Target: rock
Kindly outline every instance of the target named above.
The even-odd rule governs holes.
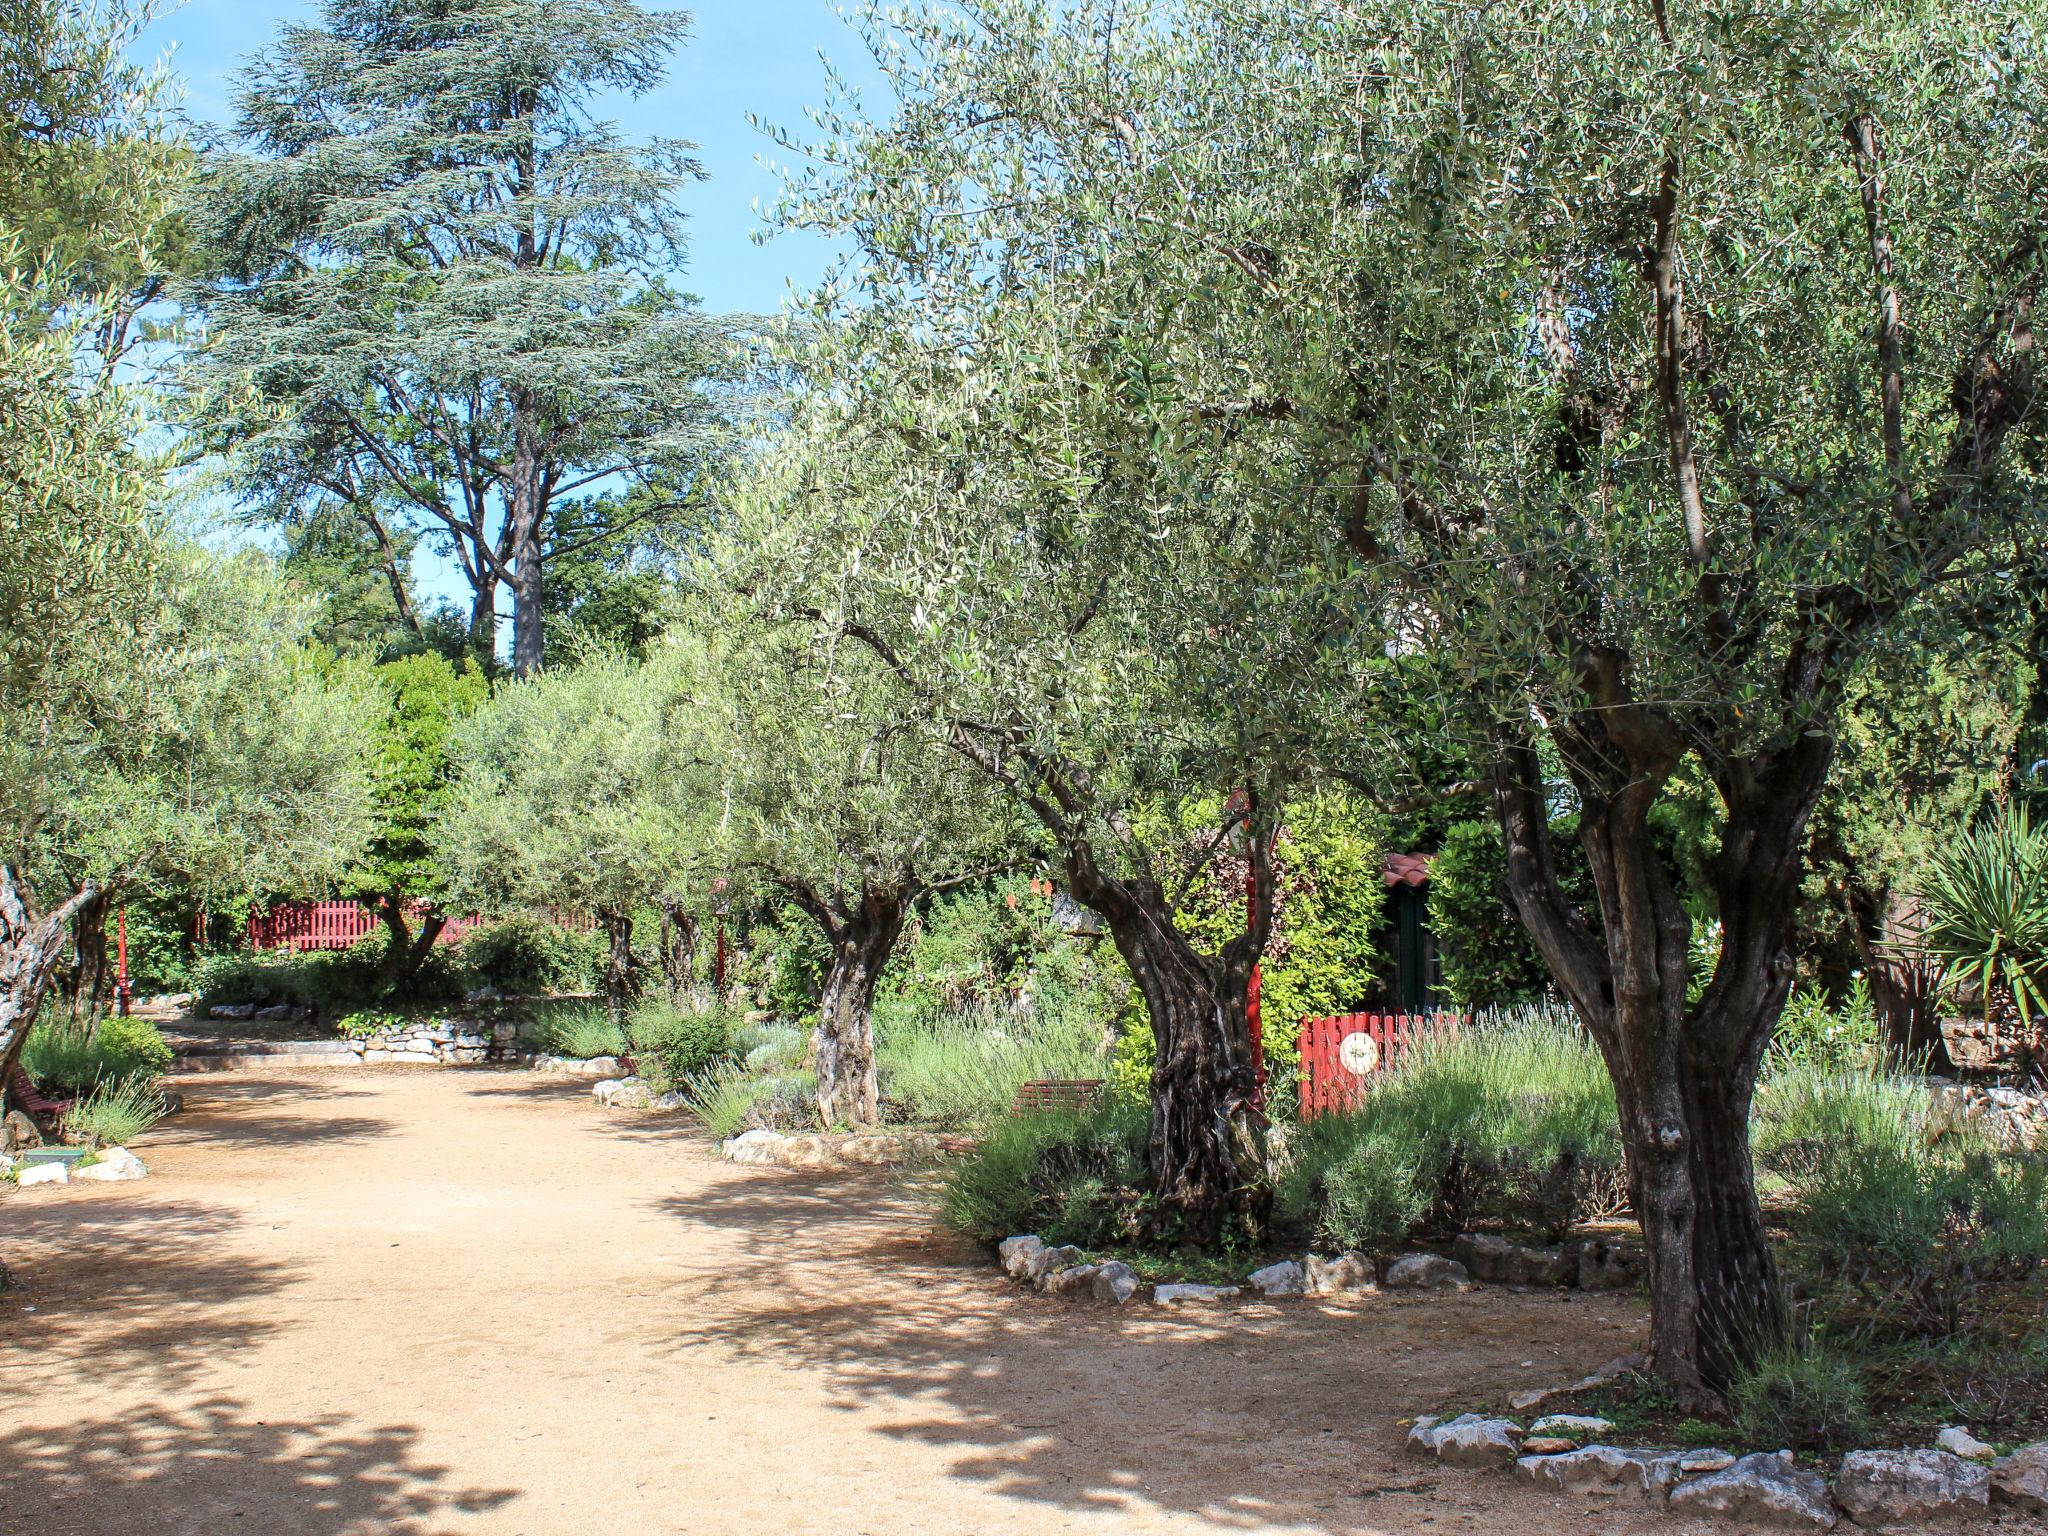
[[[123,1147],[115,1146],[100,1150],[97,1160],[90,1166],[76,1169],[75,1178],[102,1182],[116,1182],[140,1179],[147,1176],[147,1170],[140,1159]]]
[[[535,1057],[533,1065],[535,1071],[579,1076],[614,1077],[620,1075],[621,1067],[617,1057],[603,1056],[583,1060],[543,1054]]]
[[[1715,1473],[1731,1468],[1739,1460],[1735,1454],[1716,1448],[1701,1448],[1678,1453],[1678,1470],[1686,1476]]]
[[[256,1004],[239,1004],[237,1005],[214,1005],[208,1011],[210,1018],[222,1020],[241,1020],[250,1018],[255,1014]]]
[[[1092,1290],[1093,1283],[1100,1273],[1101,1266],[1097,1264],[1080,1263],[1066,1266],[1050,1272],[1044,1277],[1043,1288],[1048,1294],[1068,1294]]]
[[[1673,1510],[1729,1516],[1753,1526],[1786,1527],[1824,1531],[1832,1529],[1840,1520],[1825,1479],[1817,1472],[1797,1466],[1786,1451],[1745,1455],[1725,1468],[1683,1482],[1668,1495]]]
[[[1387,1288],[1410,1290],[1468,1289],[1471,1283],[1468,1272],[1462,1264],[1435,1254],[1421,1253],[1403,1256],[1389,1266],[1386,1278]]]
[[[1641,1251],[1615,1241],[1595,1238],[1583,1241],[1578,1245],[1575,1258],[1577,1284],[1583,1290],[1609,1290],[1626,1288],[1635,1284],[1643,1275],[1644,1263]]]
[[[40,1163],[22,1169],[17,1177],[17,1184],[23,1188],[46,1184],[64,1184],[69,1182],[70,1174],[68,1167],[62,1163]]]
[[[1861,1525],[1877,1525],[1925,1520],[1987,1507],[1991,1483],[1990,1469],[1943,1450],[1868,1450],[1851,1452],[1844,1457],[1835,1480],[1834,1495],[1846,1512]]]
[[[1495,1234],[1465,1233],[1456,1239],[1451,1253],[1477,1280],[1494,1283],[1551,1286],[1569,1285],[1576,1279],[1579,1261],[1577,1253],[1517,1244]]]
[[[677,1111],[688,1107],[688,1102],[682,1094],[675,1091],[668,1091],[659,1095],[652,1100],[650,1108],[660,1111]]]
[[[1170,1305],[1186,1302],[1208,1302],[1228,1299],[1239,1295],[1239,1287],[1191,1283],[1170,1283],[1154,1285],[1152,1297],[1155,1304]]]
[[[44,1144],[41,1132],[31,1117],[21,1110],[11,1110],[6,1113],[4,1121],[0,1121],[0,1150],[9,1151],[38,1148]]]
[[[258,1009],[252,1016],[255,1020],[267,1022],[284,1022],[293,1018],[295,1010],[291,1004],[280,1004]]]
[[[431,1050],[404,1049],[389,1052],[387,1058],[391,1063],[431,1064],[439,1061],[438,1053]]]
[[[648,1107],[652,1100],[652,1092],[640,1078],[633,1077],[601,1081],[593,1086],[592,1095],[602,1104],[614,1109],[639,1109]]]
[[[1140,1283],[1138,1276],[1128,1265],[1118,1261],[1112,1261],[1095,1267],[1090,1288],[1093,1298],[1119,1305],[1127,1303],[1139,1289]]]
[[[1271,1264],[1253,1272],[1249,1277],[1250,1285],[1268,1297],[1287,1297],[1300,1296],[1306,1293],[1307,1278],[1304,1265],[1298,1261],[1287,1260]]]
[[[1352,1294],[1370,1295],[1378,1292],[1376,1267],[1369,1256],[1355,1250],[1345,1252],[1332,1259],[1324,1259],[1311,1253],[1304,1261],[1305,1288],[1308,1295],[1317,1296]]]
[[[1425,1433],[1427,1448],[1444,1464],[1463,1467],[1505,1467],[1515,1462],[1522,1433],[1520,1425],[1511,1420],[1466,1413],[1451,1420],[1434,1424]],[[1416,1444],[1416,1435],[1411,1430],[1410,1445]]]
[[[1604,1445],[1592,1445],[1563,1454],[1546,1456],[1522,1456],[1514,1463],[1517,1477],[1541,1486],[1563,1492],[1634,1493],[1654,1504],[1662,1504],[1679,1475],[1677,1456],[1673,1453],[1625,1449]]]
[[[1993,1493],[1998,1502],[2041,1514],[2048,1514],[2048,1440],[2023,1447],[1993,1463],[1991,1477]]]
[[[1612,1422],[1602,1417],[1564,1413],[1544,1415],[1533,1422],[1529,1432],[1533,1435],[1569,1437],[1583,1444],[1601,1439],[1613,1429]]]
[[[390,1057],[390,1051],[386,1048],[367,1046],[362,1051],[362,1059],[365,1064],[375,1064],[387,1061]]]
[[[1036,1234],[1024,1234],[1003,1239],[998,1245],[998,1253],[1003,1270],[1013,1278],[1032,1279],[1029,1264],[1034,1256],[1044,1251],[1047,1245]]]
[[[1974,1437],[1966,1428],[1959,1426],[1946,1426],[1936,1435],[1936,1447],[1964,1459],[1988,1464],[1994,1460],[1997,1453],[1993,1446]]]
[[[1531,1435],[1522,1442],[1521,1450],[1523,1454],[1531,1456],[1545,1456],[1567,1453],[1580,1448],[1580,1441],[1561,1437]]]
[[[481,1045],[467,1047],[458,1046],[446,1052],[445,1059],[456,1064],[478,1064],[487,1059],[487,1049]]]
[[[499,989],[490,985],[473,989],[465,993],[464,1000],[468,1003],[481,1003],[503,1001],[504,993]]]
[[[1434,1432],[1443,1421],[1439,1415],[1424,1415],[1417,1418],[1411,1426],[1406,1441],[1407,1449],[1418,1454],[1432,1454],[1435,1448]]]
[[[775,1161],[769,1150],[784,1139],[779,1133],[765,1127],[752,1129],[721,1143],[720,1151],[722,1156],[737,1163],[771,1163]]]
[[[1051,1277],[1063,1270],[1081,1265],[1083,1261],[1082,1251],[1072,1245],[1062,1245],[1056,1247],[1046,1246],[1033,1256],[1027,1270],[1028,1277],[1042,1289],[1049,1288]]]

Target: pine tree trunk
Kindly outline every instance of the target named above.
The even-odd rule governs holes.
[[[12,866],[0,865],[0,1101],[4,1101],[5,1086],[19,1062],[29,1034],[66,945],[68,926],[77,910],[99,893],[90,885],[47,914],[34,915],[32,897]]]
[[[513,400],[514,451],[507,514],[511,524],[511,580],[514,601],[513,672],[527,678],[540,670],[544,657],[542,601],[544,577],[542,543],[548,496],[538,444],[537,405],[522,390],[515,390]]]
[[[609,909],[599,909],[597,914],[600,925],[607,938],[607,960],[604,978],[604,990],[607,1006],[615,1018],[622,1019],[635,990],[635,977],[631,944],[634,921],[630,913]]]
[[[832,952],[821,991],[819,1020],[812,1040],[817,1079],[817,1106],[823,1125],[874,1126],[881,1121],[872,1014],[876,986],[906,922],[912,893],[901,888],[867,886],[857,906],[834,913],[826,934]]]

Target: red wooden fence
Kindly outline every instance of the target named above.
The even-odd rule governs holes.
[[[1457,1030],[1466,1022],[1462,1015],[1441,1012],[1426,1014],[1354,1014],[1304,1019],[1301,1032],[1298,1082],[1301,1116],[1306,1119],[1322,1113],[1353,1108],[1369,1089],[1372,1079],[1390,1068],[1419,1039],[1432,1034]]]
[[[356,901],[284,902],[261,912],[250,912],[246,933],[251,946],[258,949],[345,950],[382,927],[375,910]],[[487,921],[479,913],[449,917],[436,942],[452,942]],[[596,926],[592,914],[554,912],[549,915],[556,926],[585,933]],[[412,903],[410,915],[415,927],[425,914],[425,903]]]

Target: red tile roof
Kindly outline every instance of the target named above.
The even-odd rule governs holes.
[[[1384,881],[1389,887],[1400,886],[1419,888],[1428,883],[1430,856],[1426,854],[1387,854],[1383,868]]]

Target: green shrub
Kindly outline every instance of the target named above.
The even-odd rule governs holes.
[[[527,996],[594,991],[604,966],[604,942],[601,934],[571,932],[541,914],[521,913],[479,926],[463,936],[455,947],[455,957],[471,986],[494,988],[507,994]]]
[[[1949,980],[1976,989],[1993,1013],[2009,1007],[2029,1027],[2048,1010],[2048,828],[2035,829],[2024,806],[2008,808],[2001,816],[1935,846],[1920,894],[1928,918],[1923,938],[1927,951],[1944,965]]]
[[[1854,1359],[1816,1336],[1792,1340],[1767,1353],[1732,1389],[1731,1402],[1738,1431],[1749,1444],[1831,1453],[1868,1443],[1871,1422],[1861,1370]]]
[[[955,1230],[988,1244],[1021,1233],[1037,1233],[1050,1242],[1099,1247],[1134,1241],[1142,1235],[1149,1202],[1143,1193],[1149,1117],[1141,1107],[1111,1103],[1086,1113],[1051,1111],[1008,1116],[995,1124],[972,1153],[949,1167],[940,1198],[944,1218]]]
[[[627,1019],[626,1032],[640,1074],[659,1091],[666,1091],[718,1061],[729,1057],[733,1048],[733,1018],[727,1010],[714,1006],[696,1008],[649,1000],[638,1005]]]
[[[815,1078],[807,1074],[784,1072],[755,1073],[735,1060],[719,1060],[677,1083],[687,1108],[719,1138],[730,1137],[757,1125],[785,1129],[815,1121]]]
[[[1867,981],[1859,976],[1842,1008],[1831,1007],[1825,995],[1815,988],[1801,988],[1787,1001],[1771,1043],[1764,1067],[1764,1077],[1801,1069],[1830,1072],[1878,1067],[1883,1055],[1884,1041]]]
[[[30,1034],[21,1059],[31,1078],[48,1091],[73,1096],[94,1088],[138,1081],[146,1087],[163,1074],[173,1060],[173,1049],[151,1021],[138,1018],[104,1017],[95,1032],[84,1023],[48,1011]]]
[[[193,966],[193,981],[200,1011],[223,1005],[290,1006],[315,1008],[334,1014],[372,1001],[379,991],[378,972],[385,948],[384,936],[370,933],[346,950],[297,952],[285,950],[246,952],[216,952],[204,956]]]
[[[1096,1079],[1104,1076],[1105,1062],[1100,1047],[1100,1026],[1070,1015],[1039,1018],[1027,1014],[971,1006],[934,1015],[878,1020],[877,1064],[882,1094],[896,1116],[920,1123],[967,1129],[989,1125],[1008,1112],[1022,1083],[1044,1079]]]
[[[70,1141],[98,1147],[124,1144],[160,1120],[167,1111],[167,1104],[149,1076],[134,1075],[104,1080],[65,1112],[62,1124],[65,1137]]]
[[[581,1059],[625,1054],[627,1047],[626,1037],[619,1024],[604,1006],[595,1004],[558,1003],[536,1011],[533,1038],[539,1050],[570,1058]]]
[[[1618,1195],[1622,1162],[1613,1089],[1598,1052],[1561,1010],[1525,1010],[1416,1043],[1351,1112],[1321,1116],[1303,1127],[1296,1159],[1280,1181],[1279,1208],[1282,1218],[1312,1227],[1325,1241],[1348,1247],[1392,1244],[1425,1223],[1454,1229],[1482,1219],[1557,1235],[1576,1221],[1611,1208]]]
[[[741,1021],[733,1025],[730,1032],[731,1050],[750,1072],[768,1074],[793,1072],[803,1064],[808,1050],[809,1032],[796,1025],[778,1021],[752,1023]]]

